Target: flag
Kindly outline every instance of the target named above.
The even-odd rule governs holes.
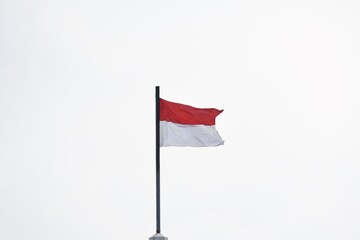
[[[185,147],[183,146],[200,147],[207,147],[223,145],[224,143],[220,136],[215,128],[215,118],[224,110],[220,110],[213,108],[197,108],[187,105],[171,102],[160,98],[160,147],[174,146]]]

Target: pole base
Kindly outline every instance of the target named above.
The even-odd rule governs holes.
[[[168,240],[168,238],[163,236],[161,233],[158,233],[149,238],[149,240]]]

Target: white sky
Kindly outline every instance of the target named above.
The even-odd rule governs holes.
[[[164,148],[161,152],[162,233],[171,240],[194,239],[219,240],[320,240],[360,240],[360,149],[360,94],[360,2],[355,0],[243,1],[149,1],[19,0],[0,0],[0,240],[100,240],[147,239],[155,233],[155,86],[159,84],[162,98],[199,107],[214,107],[225,110],[217,119],[217,129],[225,142],[224,146],[213,148]]]

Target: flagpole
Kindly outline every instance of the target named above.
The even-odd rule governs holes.
[[[161,232],[160,223],[160,91],[159,86],[156,86],[156,233],[160,233]]]
[[[155,89],[156,107],[156,157],[156,234],[149,238],[149,240],[168,240],[168,238],[163,236],[161,233],[160,222],[160,87],[156,85]]]

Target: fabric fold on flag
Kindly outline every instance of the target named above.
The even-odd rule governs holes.
[[[174,146],[185,147],[183,146],[198,147],[212,147],[222,145],[224,144],[224,142],[215,128],[215,120],[218,115],[224,111],[213,108],[197,108],[187,105],[168,101],[160,98],[160,147]]]

